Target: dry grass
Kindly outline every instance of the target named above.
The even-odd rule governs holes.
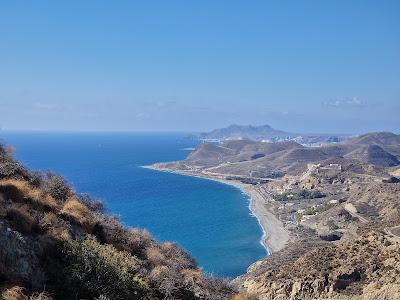
[[[92,215],[89,209],[78,200],[74,197],[71,197],[66,200],[62,209],[61,213],[68,215],[74,218],[74,220],[83,225],[88,226],[91,224],[91,219]]]
[[[27,182],[22,180],[14,179],[9,179],[5,180],[0,180],[0,191],[4,194],[6,198],[9,198],[16,202],[30,201],[33,205],[37,205],[45,208],[49,210],[56,211],[60,209],[61,207],[54,198],[49,195],[45,195],[38,189],[33,187]]]

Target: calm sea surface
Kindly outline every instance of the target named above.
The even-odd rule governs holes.
[[[79,192],[89,193],[105,202],[109,213],[119,215],[122,221],[127,225],[146,228],[160,241],[176,241],[193,255],[204,270],[218,276],[231,277],[243,274],[249,265],[267,253],[260,243],[262,232],[256,219],[250,215],[248,206],[249,200],[239,189],[220,183],[203,179],[149,170],[139,167],[158,162],[184,159],[190,153],[183,148],[196,147],[197,141],[186,139],[183,134],[115,133],[20,133],[0,132],[0,141],[17,147],[15,157],[23,162],[28,168],[36,170],[51,170],[64,176],[74,187]]]

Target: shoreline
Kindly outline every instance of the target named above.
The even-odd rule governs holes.
[[[251,213],[257,220],[262,230],[262,236],[260,240],[261,245],[266,249],[267,256],[284,248],[291,237],[288,232],[284,227],[283,223],[271,212],[265,204],[268,200],[258,191],[256,187],[250,184],[245,184],[237,180],[228,180],[221,178],[210,176],[205,174],[201,174],[180,170],[175,170],[168,168],[159,167],[154,165],[147,166],[141,166],[144,168],[164,172],[201,178],[215,181],[238,188],[242,192],[249,198],[249,209]]]

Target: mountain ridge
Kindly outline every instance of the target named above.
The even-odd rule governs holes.
[[[276,129],[267,124],[258,126],[248,125],[240,125],[234,124],[227,127],[215,129],[209,132],[204,132],[199,134],[198,137],[202,139],[214,139],[221,140],[242,139],[246,139],[258,141],[265,140],[269,141],[292,140],[305,144],[322,143],[340,142],[349,138],[349,135],[337,134],[305,134],[288,132]]]

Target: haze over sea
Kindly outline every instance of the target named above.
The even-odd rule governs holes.
[[[151,163],[184,159],[189,153],[185,148],[195,147],[198,141],[185,138],[185,134],[168,133],[44,133],[0,132],[0,141],[16,147],[15,157],[23,162],[28,168],[42,171],[51,170],[65,177],[79,193],[87,193],[104,201],[109,213],[119,215],[124,223],[130,226],[146,228],[160,241],[175,241],[192,254],[204,270],[218,276],[233,277],[244,273],[249,265],[267,254],[260,242],[262,231],[256,218],[250,214],[248,197],[235,187],[204,179],[150,170],[140,167]]]

